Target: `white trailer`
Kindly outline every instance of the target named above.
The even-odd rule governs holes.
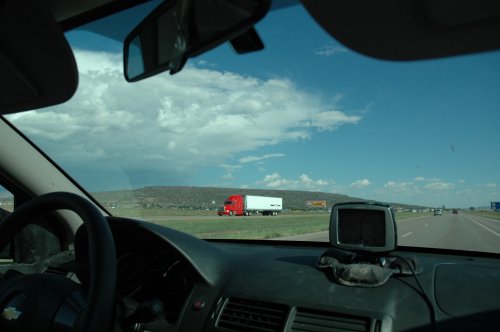
[[[263,215],[276,215],[283,210],[282,202],[282,198],[276,197],[257,196],[249,195],[245,195],[245,215],[250,215],[260,213]]]

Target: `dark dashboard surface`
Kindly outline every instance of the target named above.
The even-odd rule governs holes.
[[[401,250],[397,253],[414,256],[424,269],[417,277],[410,275],[391,277],[387,283],[378,287],[350,287],[336,283],[323,271],[317,268],[318,258],[328,249],[327,244],[321,245],[276,242],[204,241],[174,230],[157,225],[111,217],[109,221],[115,238],[118,257],[118,294],[123,298],[141,303],[158,299],[165,305],[165,315],[160,318],[161,324],[154,322],[144,326],[149,330],[204,331],[453,331],[461,330],[500,331],[500,282],[500,260],[497,256],[483,257],[445,252],[430,252]]]

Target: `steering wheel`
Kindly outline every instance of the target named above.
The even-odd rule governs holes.
[[[55,192],[36,197],[15,209],[4,221],[0,222],[0,248],[4,248],[15,234],[28,224],[35,216],[51,211],[62,209],[70,210],[76,213],[83,221],[87,228],[89,243],[89,258],[90,276],[88,289],[64,276],[40,273],[16,276],[0,282],[0,331],[4,332],[17,331],[70,331],[74,332],[109,331],[113,317],[116,282],[116,256],[113,238],[107,222],[99,210],[88,200],[78,195],[64,192]]]

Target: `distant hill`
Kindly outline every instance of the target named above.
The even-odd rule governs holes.
[[[283,208],[292,210],[297,209],[302,210],[308,208],[307,201],[327,201],[327,207],[331,207],[335,202],[361,200],[361,198],[350,197],[346,195],[329,193],[292,190],[274,190],[252,189],[229,188],[207,187],[161,186],[152,186],[131,190],[125,190],[93,193],[92,195],[106,207],[129,208],[133,207],[154,208],[178,208],[201,209],[214,209],[222,205],[229,195],[240,194],[279,197],[283,198]],[[422,207],[394,203],[393,206],[407,208],[420,208]]]

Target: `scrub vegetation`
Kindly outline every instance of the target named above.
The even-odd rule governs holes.
[[[238,194],[278,197],[283,198],[284,209],[289,210],[307,210],[308,206],[307,202],[314,201],[325,201],[327,207],[331,207],[336,202],[362,200],[361,198],[351,197],[346,195],[320,192],[289,190],[275,190],[228,188],[201,187],[159,186],[153,186],[130,190],[123,190],[91,193],[95,198],[108,209],[135,209],[139,208],[150,209],[161,209],[198,210],[202,211],[207,210],[214,210],[221,206],[228,196]],[[400,208],[408,210],[416,209],[419,210],[427,208],[422,206],[391,203],[394,208]]]
[[[474,211],[469,211],[465,212],[472,215],[485,217],[487,218],[500,220],[500,212],[496,211],[485,211],[478,210]]]

